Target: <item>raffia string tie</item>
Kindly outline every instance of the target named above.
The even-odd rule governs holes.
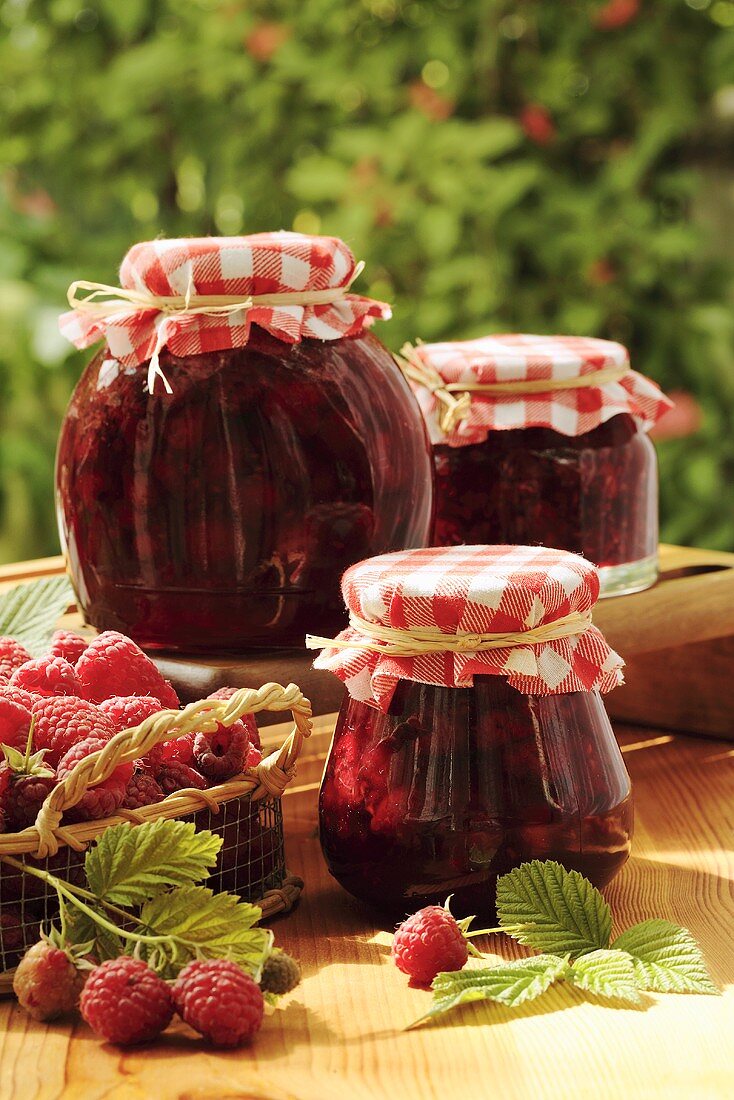
[[[305,644],[307,649],[335,648],[340,649],[364,649],[380,654],[401,657],[406,657],[448,652],[463,653],[479,653],[500,649],[542,645],[551,641],[583,634],[592,624],[592,616],[590,612],[573,612],[552,622],[529,628],[525,631],[505,633],[461,633],[450,635],[438,631],[416,627],[405,629],[390,627],[363,619],[354,612],[350,613],[350,627],[362,636],[355,639],[331,639],[307,634]]]
[[[349,292],[352,284],[364,269],[364,261],[356,264],[349,282],[343,286],[318,290],[284,292],[259,295],[201,295],[196,292],[191,269],[185,295],[158,295],[148,289],[128,289],[95,282],[80,280],[73,282],[68,289],[67,299],[71,309],[90,317],[106,318],[140,312],[154,312],[160,316],[156,322],[157,338],[148,369],[148,390],[153,393],[157,376],[161,379],[167,394],[174,392],[160,367],[159,356],[173,332],[173,321],[196,316],[226,317],[256,307],[299,305],[310,306],[331,304],[344,298]],[[80,292],[84,292],[83,297],[76,297]]]
[[[503,395],[545,393],[599,386],[618,381],[628,373],[631,368],[628,364],[603,368],[586,374],[562,379],[524,379],[487,383],[468,381],[446,383],[436,371],[417,357],[415,348],[407,342],[401,349],[400,355],[395,357],[402,371],[407,378],[423,386],[435,395],[440,404],[439,425],[442,431],[449,434],[459,422],[468,416],[471,406],[471,395],[499,396]]]

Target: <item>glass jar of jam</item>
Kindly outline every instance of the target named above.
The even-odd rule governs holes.
[[[535,547],[463,546],[384,555],[350,568],[342,581],[351,623],[317,659],[316,666],[331,669],[347,686],[320,792],[320,841],[331,873],[350,893],[396,917],[455,895],[454,912],[493,920],[496,878],[527,860],[552,859],[579,871],[600,887],[609,882],[629,856],[633,819],[630,782],[600,695],[620,683],[622,662],[591,623],[590,613],[599,591],[595,567],[573,554]],[[307,644],[325,647],[330,640],[316,637]]]
[[[618,344],[597,339],[508,335],[470,341],[406,347],[404,365],[423,409],[434,446],[436,510],[433,543],[438,546],[465,543],[537,543],[583,554],[599,567],[602,596],[642,590],[654,583],[657,575],[658,521],[657,455],[646,432],[671,404],[654,383],[630,369],[627,350]]]
[[[78,284],[87,293],[62,320],[62,330],[80,347],[104,336],[107,346],[90,362],[72,397],[61,432],[57,457],[57,502],[62,541],[81,609],[96,628],[121,630],[146,646],[214,651],[246,647],[301,645],[305,628],[337,630],[345,620],[337,580],[346,567],[370,553],[427,542],[433,497],[430,449],[420,411],[392,356],[367,329],[375,317],[389,317],[388,306],[347,292],[357,270],[350,250],[338,239],[279,233],[237,238],[155,241],[134,246],[121,266],[121,289]]]

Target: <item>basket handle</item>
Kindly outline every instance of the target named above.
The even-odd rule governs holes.
[[[304,741],[311,733],[311,703],[294,683],[284,687],[276,683],[268,683],[257,689],[239,689],[227,700],[203,700],[190,704],[181,711],[165,710],[152,715],[136,726],[118,733],[101,749],[82,759],[65,778],[49,794],[39,810],[33,830],[38,834],[37,858],[56,854],[59,845],[55,835],[64,812],[78,803],[89,788],[106,780],[119,765],[139,758],[160,742],[192,732],[214,732],[219,724],[229,726],[245,714],[254,714],[264,710],[277,711],[291,710],[295,727],[280,749],[261,761],[255,769],[260,786],[253,794],[263,787],[271,796],[280,796],[293,775],[296,761]]]

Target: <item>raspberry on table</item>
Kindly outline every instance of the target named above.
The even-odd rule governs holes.
[[[120,1045],[129,1045],[149,1041],[158,1037],[171,1021],[173,1014],[173,1003],[169,986],[144,962],[128,956],[121,956],[104,962],[92,971],[81,994],[80,1007],[82,1016],[92,1029],[107,1041]]]
[[[163,800],[165,796],[161,787],[153,776],[142,771],[136,771],[128,782],[122,806],[125,809],[139,809],[145,806],[155,804]]]
[[[62,657],[50,656],[34,660],[29,660],[14,671],[9,679],[9,686],[21,688],[33,694],[49,697],[56,696],[80,696],[80,683],[73,665]]]
[[[172,760],[159,766],[154,772],[154,777],[166,796],[179,790],[189,788],[202,789],[206,788],[206,781],[196,770],[178,761]]]
[[[164,708],[179,709],[179,700],[171,684],[165,680],[153,662],[131,639],[116,631],[106,631],[95,637],[78,659],[76,669],[81,688],[80,695],[94,703],[114,696],[149,696],[159,699]]]
[[[2,804],[6,828],[10,831],[19,831],[35,823],[38,811],[57,781],[55,776],[20,775],[12,778],[3,797]]]
[[[112,816],[121,806],[124,800],[127,787],[133,773],[133,763],[125,763],[118,766],[106,780],[87,789],[80,801],[66,811],[65,817],[70,821],[94,820]],[[56,779],[63,780],[83,758],[103,748],[107,740],[92,736],[72,746],[59,762]]]
[[[301,968],[297,961],[284,951],[275,949],[267,960],[263,968],[260,983],[261,990],[278,995],[282,995],[289,992],[297,986],[301,979]]]
[[[249,741],[247,729],[242,722],[238,721],[227,727],[220,723],[213,733],[197,733],[192,747],[197,769],[208,779],[221,782],[242,772],[248,755]]]
[[[245,714],[238,720],[245,725],[250,743],[254,745],[258,748],[261,748],[261,743],[259,731],[254,714]],[[220,688],[206,697],[211,700],[227,701],[240,689],[234,687],[229,686]]]
[[[59,629],[52,635],[49,651],[51,655],[63,657],[72,664],[75,665],[78,659],[87,647],[89,641],[73,631]]]
[[[44,941],[39,941],[28,950],[18,964],[13,980],[13,988],[19,1003],[34,1019],[45,1021],[72,1012],[77,1008],[80,995],[85,983],[85,974],[77,969],[66,953]]]
[[[34,749],[47,748],[46,762],[54,768],[72,746],[90,737],[107,741],[117,732],[112,722],[96,705],[82,699],[62,696],[48,698],[34,704],[32,713],[36,720],[34,735]]]
[[[11,677],[13,672],[22,665],[31,660],[31,656],[22,644],[12,637],[6,636],[0,636],[0,684],[7,684]]]
[[[434,905],[423,908],[400,924],[394,935],[391,954],[396,966],[416,983],[429,985],[439,972],[462,969],[468,958],[468,946],[467,941],[453,916],[446,908]]]
[[[260,986],[239,966],[227,959],[193,960],[182,969],[173,985],[172,994],[176,1010],[185,1022],[216,1047],[235,1047],[252,1038],[262,1024],[264,1002]]]
[[[153,697],[132,695],[130,696],[113,696],[99,703],[99,708],[110,720],[118,732],[137,726],[147,718],[164,709],[158,699]]]
[[[4,696],[0,696],[0,744],[5,744],[23,751],[27,742],[31,721],[31,713],[26,707]]]

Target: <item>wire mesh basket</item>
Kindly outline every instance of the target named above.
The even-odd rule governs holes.
[[[127,820],[135,824],[162,818],[192,820],[198,829],[209,829],[224,840],[207,886],[216,891],[230,891],[261,907],[264,919],[291,908],[301,893],[302,880],[286,872],[281,797],[295,773],[295,764],[304,740],[311,732],[311,705],[296,686],[269,683],[258,689],[240,689],[228,700],[203,700],[180,711],[167,710],[154,714],[139,725],[117,734],[100,750],[81,760],[69,775],[51,791],[32,826],[18,833],[0,835],[0,994],[12,988],[12,970],[27,947],[38,941],[40,928],[54,918],[58,910],[57,894],[39,879],[4,861],[4,857],[28,862],[76,885],[83,885],[85,848],[107,828]],[[228,726],[246,714],[262,712],[291,710],[295,725],[282,746],[240,776],[204,790],[191,788],[177,791],[158,803],[135,810],[120,810],[113,818],[62,825],[63,814],[82,798],[87,789],[105,781],[118,765],[143,757],[157,743],[194,731],[213,732],[219,723]]]

